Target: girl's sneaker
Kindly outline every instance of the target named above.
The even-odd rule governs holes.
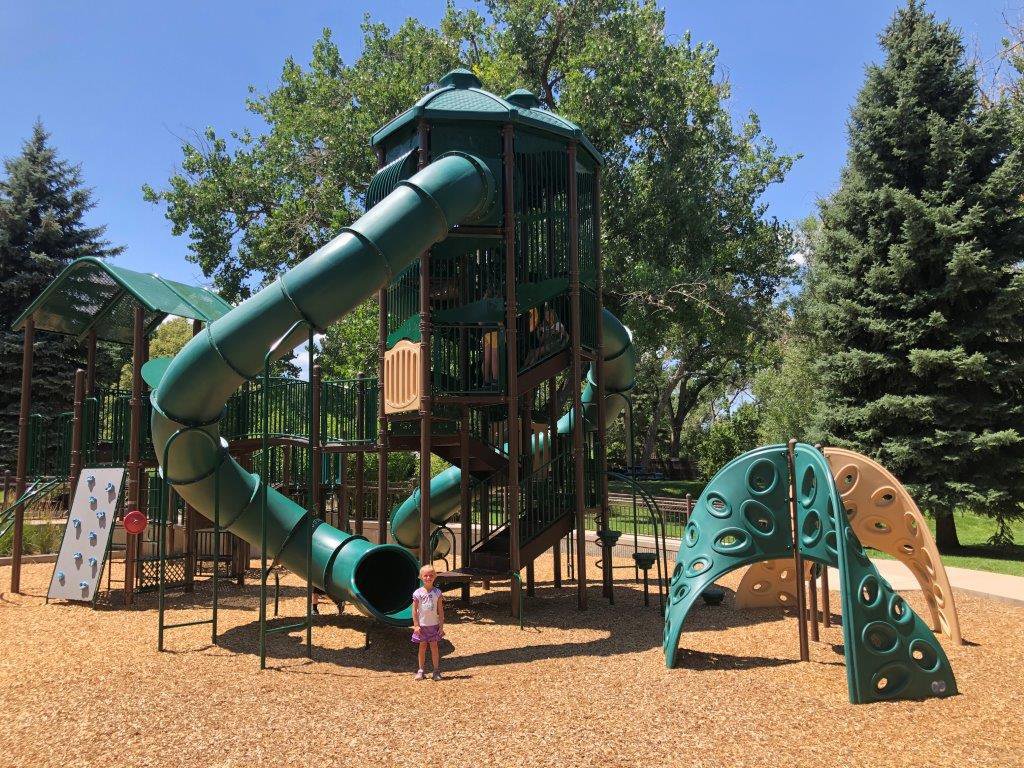
[[[425,678],[425,674],[423,669],[419,669],[415,675],[415,680],[422,680]]]
[[[432,680],[437,681],[438,681],[442,679],[441,674],[438,670],[435,670],[432,676]]]

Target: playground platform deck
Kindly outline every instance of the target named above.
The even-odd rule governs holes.
[[[945,645],[962,694],[948,699],[858,706],[848,704],[839,627],[823,630],[822,643],[811,643],[811,663],[798,664],[795,620],[776,611],[736,612],[730,594],[720,608],[697,606],[688,620],[679,669],[665,670],[661,649],[662,623],[656,607],[643,607],[638,584],[619,584],[616,607],[610,608],[596,583],[589,591],[590,611],[576,612],[574,591],[551,587],[550,557],[538,562],[538,596],[528,600],[524,631],[509,617],[507,590],[474,591],[471,607],[450,603],[444,682],[413,681],[414,650],[405,631],[388,631],[349,611],[339,619],[330,604],[315,633],[314,661],[307,661],[297,633],[271,640],[271,671],[257,672],[257,585],[222,587],[221,647],[210,646],[207,627],[186,628],[168,634],[169,653],[156,653],[156,595],[140,595],[137,610],[42,603],[52,564],[25,565],[25,595],[0,594],[0,709],[6,716],[0,735],[0,766],[390,766],[424,765],[423,744],[431,742],[431,765],[462,766],[670,765],[684,763],[691,768],[735,766],[1024,766],[1019,727],[1024,713],[1024,607],[956,592],[967,645]],[[172,598],[176,620],[203,619],[209,596],[204,586],[196,594]],[[282,615],[298,615],[305,592],[293,577],[285,578]],[[904,594],[915,610],[924,610],[917,592]],[[632,567],[616,571],[617,579],[632,579]],[[725,578],[726,587],[738,583],[738,572]],[[364,650],[365,629],[371,629],[371,645]],[[0,568],[0,584],[10,577]]]

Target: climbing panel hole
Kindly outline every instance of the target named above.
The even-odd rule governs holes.
[[[779,474],[775,464],[769,459],[763,458],[754,462],[748,470],[746,479],[748,487],[754,494],[763,495],[774,489],[778,481]]]
[[[787,568],[780,571],[779,578],[782,581],[789,581],[791,578],[791,571]]]
[[[672,576],[672,581],[675,582],[679,580],[683,570],[683,563],[677,562],[674,569]]]
[[[872,502],[879,507],[887,507],[893,504],[896,498],[896,493],[895,489],[889,486],[883,486],[875,491],[872,495]]]
[[[845,508],[845,512],[848,520],[852,520],[855,516],[857,511],[856,506],[852,505],[847,505]]]
[[[892,696],[900,692],[906,685],[910,677],[908,668],[901,664],[894,663],[885,666],[874,675],[872,681],[872,686],[877,694],[884,697]]]
[[[759,581],[752,586],[752,590],[756,593],[762,593],[766,592],[770,585],[769,581]]]
[[[686,575],[692,578],[697,576],[708,570],[711,566],[712,562],[709,558],[701,556],[693,560],[686,571]]]
[[[863,637],[866,645],[872,650],[878,653],[883,654],[889,653],[895,650],[899,643],[899,638],[895,631],[887,624],[883,622],[878,621],[868,624],[863,631]]]
[[[879,519],[877,519],[872,522],[871,528],[874,533],[884,534],[890,533],[892,529],[886,521]]]
[[[878,579],[873,575],[868,574],[861,582],[859,590],[860,599],[863,604],[868,607],[874,607],[878,605],[881,599],[881,588]]]
[[[781,605],[790,605],[795,603],[795,597],[789,593],[784,591],[780,591],[777,597],[777,599]]]
[[[676,603],[683,599],[689,592],[689,586],[682,579],[672,587],[671,599],[673,603]]]
[[[695,546],[699,538],[699,529],[696,522],[692,521],[687,524],[684,536],[685,543],[689,547]]]
[[[712,545],[713,549],[721,554],[736,554],[745,551],[751,544],[751,536],[743,530],[738,528],[729,528],[720,532]]]
[[[940,631],[947,636],[951,636],[952,632],[948,621],[944,613],[940,611],[939,615],[939,619]]]
[[[934,646],[922,639],[919,638],[912,641],[910,645],[910,654],[912,659],[916,665],[926,672],[933,672],[938,669],[940,662],[940,658],[938,653]]]
[[[912,625],[913,619],[913,613],[900,596],[896,594],[890,596],[888,607],[890,617],[897,625],[905,627]]]
[[[755,533],[765,536],[773,534],[775,530],[775,523],[774,518],[771,512],[768,508],[756,501],[750,500],[743,505],[743,514],[748,524]]]
[[[811,547],[817,544],[822,537],[823,529],[820,516],[815,510],[808,510],[801,525],[801,540],[804,546]]]
[[[945,606],[944,596],[941,588],[939,584],[933,582],[932,587],[932,591],[933,597],[936,603],[939,608],[944,608]]]
[[[927,550],[923,549],[918,552],[925,569],[931,577],[935,577],[935,569],[930,556]]]
[[[920,533],[920,527],[916,518],[911,512],[907,512],[904,517],[906,527],[911,536],[915,538],[919,537]]]
[[[807,467],[803,474],[800,485],[800,502],[806,508],[812,505],[816,496],[817,488],[817,481],[813,467]]]
[[[916,550],[914,546],[908,543],[904,543],[900,545],[900,549],[905,555],[909,556],[913,556]]]
[[[707,510],[714,516],[720,518],[727,518],[731,513],[731,509],[727,501],[721,496],[712,492],[708,497],[707,502]]]

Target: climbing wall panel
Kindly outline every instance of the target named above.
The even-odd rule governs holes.
[[[795,561],[792,557],[754,563],[746,570],[736,591],[735,604],[739,609],[774,608],[779,607],[796,609],[796,572]],[[804,562],[805,580],[810,575],[812,563]]]
[[[68,520],[47,594],[48,598],[87,602],[94,602],[107,554],[121,496],[122,485],[125,472],[124,468],[85,468],[80,474],[69,510]]]
[[[861,454],[839,448],[826,448],[825,453],[845,508],[847,517],[858,539],[863,545],[891,555],[908,567],[918,581],[931,615],[933,629],[946,635],[957,644],[963,643],[953,593],[938,551],[925,520],[906,488],[880,464]]]
[[[816,448],[797,443],[795,455],[798,513],[802,520],[812,520],[811,511],[831,510],[831,527],[824,519],[820,536],[806,537],[805,522],[798,523],[801,549],[806,557],[829,565],[834,555],[838,565],[842,603],[842,625],[850,702],[854,703],[947,696],[956,693],[956,683],[944,652],[927,626],[880,575],[870,560],[847,519],[828,461]]]
[[[674,666],[679,638],[686,615],[703,590],[727,573],[750,563],[789,556],[792,548],[792,533],[787,506],[789,476],[785,446],[776,445],[760,448],[737,457],[719,471],[706,486],[691,513],[683,535],[670,585],[663,649],[667,666]]]

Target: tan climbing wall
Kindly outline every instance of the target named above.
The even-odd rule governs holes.
[[[933,629],[961,644],[962,638],[952,590],[929,529],[914,501],[901,483],[883,467],[866,456],[844,449],[826,448],[824,452],[830,466],[854,532],[863,545],[893,556],[907,566],[918,581],[931,614]],[[760,608],[795,603],[794,564],[792,560],[775,560],[752,565],[745,573],[737,590],[736,603],[739,608]]]

